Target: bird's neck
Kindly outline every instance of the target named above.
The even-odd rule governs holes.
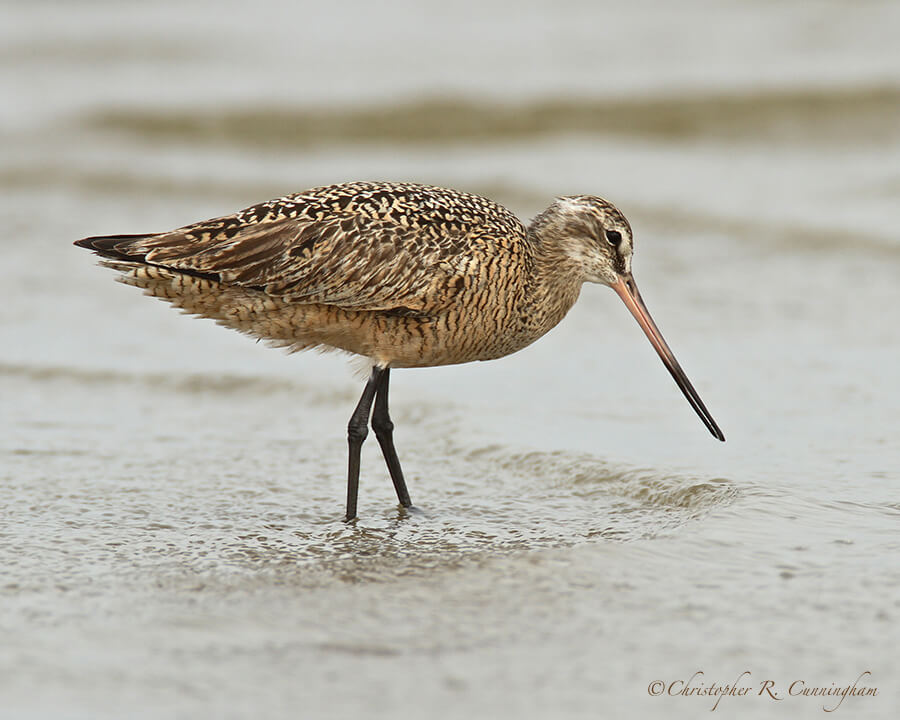
[[[577,300],[584,281],[582,268],[553,235],[545,235],[529,227],[528,236],[533,258],[528,285],[528,293],[532,314],[529,321],[541,335],[545,333],[561,321]]]

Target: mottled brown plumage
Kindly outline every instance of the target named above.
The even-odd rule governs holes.
[[[298,350],[314,347],[335,348],[366,356],[384,367],[423,367],[497,358],[524,348],[559,322],[577,298],[584,275],[554,237],[540,231],[553,226],[550,218],[540,217],[530,232],[510,211],[486,199],[454,190],[401,183],[351,183],[314,189],[250,207],[235,214],[159,234],[85,239],[78,243],[108,258],[103,264],[123,272],[121,280],[184,309],[262,339]],[[607,221],[626,229],[628,224],[612,205],[592,198],[599,223]],[[585,225],[584,232],[593,235],[595,229]]]
[[[653,326],[631,277],[632,232],[628,222],[612,204],[591,195],[559,198],[526,228],[511,212],[490,200],[464,192],[409,183],[357,182],[317,188],[256,205],[234,214],[158,234],[85,238],[75,243],[101,254],[105,265],[121,272],[120,280],[185,310],[274,344],[300,350],[314,347],[342,350],[370,358],[376,370],[351,424],[366,426],[371,402],[375,397],[374,425],[390,466],[393,447],[387,414],[387,372],[392,368],[433,366],[499,358],[524,348],[555,326],[574,304],[585,281],[608,283],[623,297],[709,429],[722,440],[720,432]],[[355,496],[352,507],[348,498],[348,517],[355,516]],[[399,462],[390,472],[397,485]]]

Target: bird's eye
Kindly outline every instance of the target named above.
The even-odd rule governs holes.
[[[617,247],[621,244],[622,236],[620,232],[616,230],[605,230],[605,236],[606,240],[612,245]]]

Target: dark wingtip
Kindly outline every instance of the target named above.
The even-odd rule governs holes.
[[[74,242],[74,245],[94,251],[101,254],[107,254],[115,252],[115,245],[124,238],[121,236],[96,236],[81,239]]]
[[[128,253],[125,247],[127,241],[149,237],[146,235],[115,235],[113,236],[99,236],[89,237],[74,241],[74,245],[88,249],[103,257],[120,260],[141,261],[143,256],[135,255]]]
[[[133,243],[157,236],[153,234],[134,235],[96,236],[74,241],[74,245],[88,249],[103,258],[115,261],[137,264],[149,264],[165,268],[171,271],[220,283],[221,279],[219,274],[200,271],[187,267],[176,267],[169,265],[158,265],[154,263],[146,263],[146,250],[142,247],[136,252]]]

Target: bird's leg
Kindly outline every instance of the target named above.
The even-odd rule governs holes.
[[[361,447],[368,433],[368,424],[373,401],[382,376],[385,370],[375,366],[348,424],[348,438],[349,450],[346,521],[353,520],[357,514],[357,501],[358,493]]]
[[[381,448],[400,504],[404,507],[411,507],[411,502],[397,454],[393,442],[393,432],[394,426],[389,416],[388,402],[389,386],[389,368],[385,368],[381,372],[378,382],[371,424]]]

